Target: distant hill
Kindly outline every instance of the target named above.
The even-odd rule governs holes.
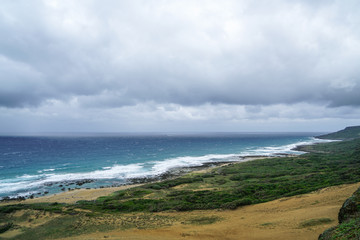
[[[360,138],[360,126],[350,126],[352,127],[347,127],[344,129],[334,133],[324,134],[326,135],[317,136],[317,138],[324,139],[343,140],[349,139]]]

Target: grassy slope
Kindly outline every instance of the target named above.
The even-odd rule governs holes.
[[[320,136],[318,136],[318,138],[325,139],[344,140],[347,139],[359,138],[360,136],[360,126],[351,126],[353,127],[348,127],[344,129],[337,132],[324,135]]]
[[[34,210],[42,212],[52,212],[61,216],[58,218],[35,228],[23,228],[24,233],[16,238],[25,240],[29,233],[36,234],[38,239],[47,236],[59,237],[65,235],[78,234],[85,231],[108,230],[110,225],[105,224],[89,228],[87,224],[73,226],[74,221],[79,222],[91,221],[91,219],[107,216],[117,216],[121,213],[138,212],[154,212],[170,210],[181,211],[199,209],[214,209],[219,208],[232,209],[245,205],[264,202],[283,197],[310,192],[324,187],[360,181],[360,139],[307,146],[307,150],[311,152],[297,157],[266,159],[247,162],[239,164],[234,164],[215,169],[208,173],[202,174],[193,173],[177,179],[148,184],[135,188],[117,192],[110,196],[102,197],[95,201],[81,201],[74,205],[45,204],[4,206],[0,208],[0,225],[16,221],[13,216],[14,212],[20,209]],[[63,219],[61,226],[62,232],[53,226],[59,226],[59,219]],[[133,226],[131,220],[127,226]],[[82,209],[89,211],[87,212],[79,211]]]

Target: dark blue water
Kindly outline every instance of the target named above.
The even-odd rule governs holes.
[[[297,153],[290,150],[297,145],[319,141],[311,136],[316,135],[307,133],[287,134],[211,134],[173,135],[95,136],[29,137],[14,136],[0,137],[0,197],[7,196],[16,196],[47,191],[53,193],[61,191],[59,185],[64,182],[86,179],[96,180],[91,183],[85,184],[80,187],[94,187],[102,185],[109,185],[126,183],[129,178],[159,175],[175,167],[197,166],[206,162],[239,160],[238,156],[255,155],[270,155],[278,153]]]

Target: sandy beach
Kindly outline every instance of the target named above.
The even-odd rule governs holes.
[[[133,185],[126,185],[117,187],[113,187],[93,189],[77,189],[56,194],[30,199],[27,199],[23,201],[14,201],[4,202],[0,203],[0,205],[6,205],[20,203],[28,204],[33,203],[49,203],[53,202],[66,203],[75,203],[81,200],[94,200],[101,196],[105,196],[109,195],[114,192],[127,189],[141,185],[139,184],[135,184]]]

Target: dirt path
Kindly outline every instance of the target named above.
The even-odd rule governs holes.
[[[281,199],[266,203],[243,207],[234,211],[197,211],[181,213],[163,213],[163,215],[172,216],[196,217],[203,216],[220,216],[223,220],[213,224],[203,225],[189,225],[178,222],[174,223],[172,226],[155,229],[133,229],[122,231],[101,232],[70,238],[79,240],[102,239],[153,240],[163,240],[184,239],[189,240],[202,239],[237,240],[241,239],[252,240],[278,239],[276,240],[304,240],[317,239],[318,235],[328,228],[337,224],[337,217],[339,209],[343,203],[356,189],[360,187],[360,183],[345,185],[327,188],[321,190],[313,193],[287,198]],[[306,227],[302,227],[301,224],[312,219],[325,219],[333,222]]]

